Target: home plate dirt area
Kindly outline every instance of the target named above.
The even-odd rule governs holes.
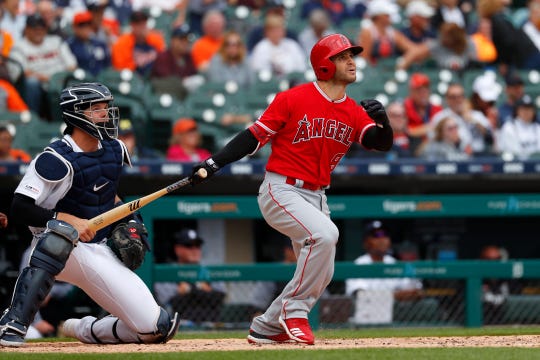
[[[138,344],[106,345],[83,344],[79,342],[30,342],[19,348],[12,348],[0,347],[0,352],[43,353],[120,353],[143,352],[153,353],[162,352],[184,352],[217,351],[288,349],[302,349],[309,350],[332,349],[365,348],[424,348],[447,347],[525,347],[536,348],[540,347],[540,335],[519,335],[517,336],[471,336],[449,337],[404,337],[382,338],[336,339],[316,339],[316,345],[287,344],[265,345],[251,345],[244,339],[198,339],[172,340],[165,344],[142,345]]]

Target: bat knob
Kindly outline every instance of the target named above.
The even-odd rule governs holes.
[[[203,168],[202,168],[198,170],[197,173],[200,178],[206,178],[208,174],[207,170]]]

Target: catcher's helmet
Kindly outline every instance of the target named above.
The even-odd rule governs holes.
[[[74,126],[84,131],[90,135],[100,140],[109,139],[115,139],[118,134],[119,111],[117,107],[112,106],[113,98],[112,94],[105,85],[98,83],[79,83],[63,89],[60,95],[60,105],[64,122],[69,126]],[[108,107],[105,111],[107,111],[107,117],[95,117],[92,113],[89,117],[83,113],[92,105],[96,103],[107,103]]]
[[[328,80],[333,77],[336,69],[335,65],[329,58],[345,50],[351,50],[355,56],[363,51],[362,46],[356,46],[352,45],[348,38],[341,34],[333,34],[322,38],[312,48],[310,56],[310,61],[315,73],[317,80]]]

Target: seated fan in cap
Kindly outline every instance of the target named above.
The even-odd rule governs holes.
[[[130,28],[131,30],[121,35],[112,47],[112,64],[115,69],[120,70],[127,69],[135,71],[144,76],[150,73],[153,64],[158,54],[166,48],[166,43],[162,34],[156,30],[152,30],[147,26],[148,16],[144,11],[134,11],[130,17]]]
[[[60,72],[76,70],[77,65],[77,61],[66,42],[57,35],[47,35],[47,26],[44,20],[41,16],[35,14],[26,17],[26,25],[23,38],[19,41],[15,42],[10,54],[10,58],[21,64],[25,79],[24,84],[24,90],[22,96],[29,108],[29,109],[45,118],[49,119],[50,115],[45,105],[45,101],[47,94],[46,90],[50,80],[53,75]]]
[[[388,58],[396,58],[399,52],[404,53],[416,45],[392,24],[399,15],[399,10],[396,4],[387,0],[372,0],[367,7],[366,13],[367,17],[362,20],[359,33],[356,42],[362,46],[365,50],[359,55],[374,65],[378,60]]]
[[[409,300],[419,298],[421,295],[422,284],[419,280],[406,278],[386,278],[382,279],[372,278],[364,278],[360,279],[350,279],[346,280],[346,294],[354,296],[356,300],[355,311],[352,321],[357,324],[384,324],[393,322],[393,308],[394,300]],[[355,259],[354,263],[358,265],[367,265],[377,263],[392,264],[396,263],[396,259],[390,255],[391,245],[391,239],[387,229],[383,225],[380,221],[376,220],[367,224],[365,229],[363,245],[367,253]]]
[[[502,155],[505,160],[516,158],[521,160],[525,160],[533,157],[537,159],[540,155],[540,124],[535,121],[537,114],[536,105],[531,96],[525,94],[516,104],[514,110],[513,119],[505,122],[501,128],[497,140],[498,147]]]
[[[170,144],[166,156],[167,160],[187,162],[194,162],[201,161],[211,156],[209,151],[201,147],[202,138],[195,120],[191,118],[179,118],[173,126]]]
[[[210,322],[218,322],[225,295],[225,284],[218,282],[196,281],[192,282],[184,281],[177,282],[157,282],[154,286],[154,291],[158,302],[167,308],[180,310],[181,325],[200,324]],[[173,248],[176,263],[180,265],[200,265],[202,254],[201,247],[205,242],[194,229],[184,229],[175,233],[173,238],[174,242]]]

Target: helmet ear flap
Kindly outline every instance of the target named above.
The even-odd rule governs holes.
[[[328,59],[323,59],[318,67],[317,77],[319,80],[323,80],[323,81],[331,79],[334,75],[336,69],[334,63]]]

